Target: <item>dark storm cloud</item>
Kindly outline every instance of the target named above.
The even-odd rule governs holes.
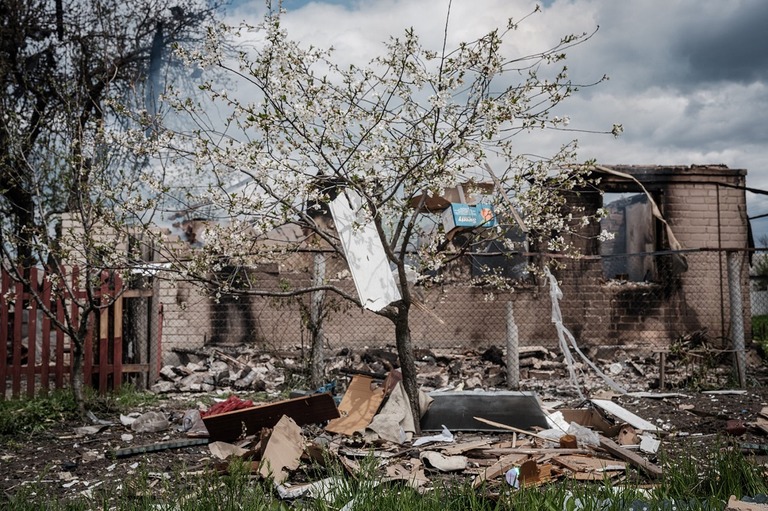
[[[768,2],[756,1],[734,4],[724,2],[723,6],[739,6],[719,19],[697,19],[695,11],[691,13],[696,23],[685,26],[685,32],[680,33],[681,39],[674,50],[681,62],[687,62],[688,66],[683,78],[698,82],[728,81],[744,83],[749,83],[768,78]]]

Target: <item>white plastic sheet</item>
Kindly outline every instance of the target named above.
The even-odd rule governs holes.
[[[330,203],[330,208],[362,306],[373,311],[377,311],[402,298],[394,278],[382,243],[372,222],[366,220],[361,197],[352,190],[346,189]]]
[[[556,279],[546,266],[544,271],[550,282],[550,293],[552,305],[552,322],[555,324],[561,349],[568,367],[571,379],[581,399],[585,399],[577,382],[574,366],[574,358],[571,352],[571,347],[589,367],[590,367],[614,390],[622,394],[628,393],[613,380],[605,374],[580,350],[572,334],[567,330],[563,324],[562,314],[559,305],[559,301],[564,297]]]

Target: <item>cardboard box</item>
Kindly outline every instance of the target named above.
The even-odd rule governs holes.
[[[610,422],[598,411],[594,409],[562,409],[558,410],[562,413],[564,419],[569,423],[574,422],[582,426],[588,427],[601,433],[609,437],[613,437],[617,435],[621,427],[621,424],[614,424]]]
[[[493,193],[495,184],[483,182],[479,183],[468,181],[454,187],[443,188],[442,194],[438,195],[432,195],[425,192],[428,196],[424,197],[424,193],[417,195],[410,200],[410,206],[414,208],[421,206],[421,209],[430,212],[440,212],[450,207],[451,203],[463,203],[474,204],[481,200],[482,195],[489,195]]]
[[[442,220],[446,232],[449,232],[458,227],[468,228],[472,228],[480,226],[485,227],[492,227],[497,225],[495,214],[492,205],[484,203],[479,203],[476,205],[471,205],[460,203],[451,203],[449,208],[444,211],[442,215]]]

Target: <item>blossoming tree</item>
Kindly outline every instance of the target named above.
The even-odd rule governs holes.
[[[230,221],[208,227],[207,238],[214,246],[202,248],[193,258],[175,261],[186,275],[210,275],[211,268],[221,269],[220,255],[225,252],[228,263],[246,260],[256,249],[246,232],[265,233],[290,222],[313,234],[343,258],[350,258],[337,232],[318,221],[313,211],[342,193],[356,198],[356,224],[372,226],[395,277],[400,297],[375,312],[392,321],[404,385],[414,411],[418,415],[416,372],[408,315],[415,302],[409,283],[409,271],[438,270],[452,255],[445,250],[445,229],[424,223],[419,212],[419,198],[459,184],[491,164],[495,169],[498,226],[484,235],[501,234],[511,225],[510,196],[525,221],[529,238],[544,240],[551,249],[564,249],[561,238],[549,239],[550,232],[566,232],[572,221],[560,214],[561,192],[583,182],[582,166],[575,166],[575,143],[566,144],[548,158],[522,156],[513,144],[515,134],[563,128],[568,119],[555,116],[552,110],[576,90],[563,65],[566,50],[588,39],[592,34],[570,35],[538,53],[511,57],[504,43],[519,26],[511,19],[507,25],[454,48],[426,49],[413,29],[387,41],[381,55],[365,65],[339,65],[333,51],[302,45],[291,38],[281,22],[284,13],[277,10],[269,12],[258,26],[212,28],[205,51],[184,53],[191,64],[230,72],[255,99],[246,100],[215,81],[201,87],[230,111],[224,132],[204,123],[204,114],[188,101],[179,101],[177,107],[195,117],[201,127],[185,138],[180,132],[166,133],[163,141],[194,156],[199,177],[188,197],[218,205]],[[274,292],[249,287],[238,292],[290,296],[299,293],[332,292],[362,306],[360,298],[322,280],[303,288]],[[234,62],[224,54],[225,42],[248,31],[263,38],[254,51],[242,51]]]

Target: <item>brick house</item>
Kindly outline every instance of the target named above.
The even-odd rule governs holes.
[[[601,225],[591,225],[575,241],[584,257],[564,260],[556,273],[564,294],[561,304],[565,323],[581,345],[645,350],[667,346],[680,336],[702,330],[725,346],[730,326],[727,250],[740,251],[741,263],[739,278],[745,301],[744,324],[749,325],[747,249],[751,242],[744,187],[747,171],[718,165],[686,166],[610,166],[595,185],[575,192],[569,197],[568,206],[591,214],[604,206],[610,213]],[[513,318],[519,329],[520,344],[555,346],[557,337],[551,319],[551,304],[548,285],[543,279],[528,279],[512,292],[500,292],[489,287],[467,285],[460,275],[439,285],[419,286],[415,292],[422,306],[412,310],[411,335],[417,346],[433,348],[478,347],[505,343],[508,322]],[[247,322],[236,316],[217,322],[210,320],[216,306],[190,285],[160,283],[158,293],[163,312],[163,347],[166,363],[176,363],[174,348],[195,348],[214,342],[236,345],[249,337],[256,346],[290,349],[307,343],[300,302],[251,297]],[[325,323],[325,334],[330,350],[393,345],[395,332],[390,322],[372,313],[340,303]],[[258,285],[275,286],[282,282],[308,282],[312,275],[312,255],[297,255],[288,260],[256,268],[253,276]],[[347,269],[329,259],[326,278],[335,284],[353,288]],[[600,229],[613,232],[613,239],[600,242]],[[652,203],[656,204],[663,220],[654,217]],[[241,303],[231,306],[231,314],[245,306]],[[526,253],[527,258],[544,257]]]

